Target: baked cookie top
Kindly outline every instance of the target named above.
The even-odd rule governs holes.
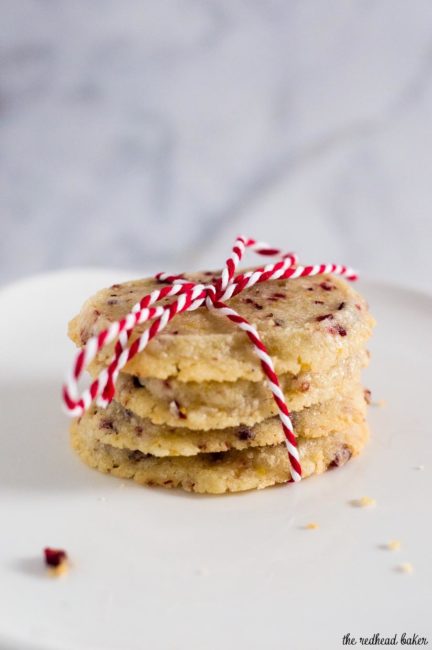
[[[322,369],[334,364],[336,358],[346,357],[362,347],[370,335],[374,323],[365,301],[347,282],[336,276],[322,275],[317,277],[270,281],[255,285],[227,302],[255,326],[268,349],[277,371],[297,374],[305,369]],[[128,363],[123,371],[143,377],[167,378],[175,377],[181,381],[235,381],[239,379],[260,380],[263,376],[259,362],[245,334],[226,318],[203,307],[191,312],[185,312],[176,316],[158,336],[139,354]],[[84,346],[88,339],[127,314],[142,297],[162,285],[153,277],[114,285],[100,291],[88,300],[69,326],[69,336],[79,346]],[[218,276],[217,272],[201,272],[182,276],[194,282],[207,283]],[[101,351],[96,361],[97,367],[108,364],[114,349],[112,345]],[[145,323],[134,330],[132,341],[149,325]],[[174,299],[170,297],[159,304],[166,304]]]

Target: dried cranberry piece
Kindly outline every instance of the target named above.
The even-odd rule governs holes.
[[[300,386],[300,390],[303,392],[307,392],[310,388],[310,382],[308,381],[303,381]]]
[[[345,307],[346,303],[344,301],[340,303],[337,309],[339,311],[343,309]]]
[[[371,404],[372,400],[372,395],[371,390],[367,389],[364,389],[364,396],[365,402],[369,405]]]
[[[318,300],[314,300],[314,304],[318,304],[322,305],[325,304],[324,301]]]
[[[49,547],[45,547],[44,552],[45,562],[47,566],[53,567],[57,567],[61,564],[67,560],[67,555],[65,551],[61,549],[54,549]]]
[[[331,283],[327,281],[322,281],[319,286],[324,290],[327,291],[331,291],[336,288],[335,287],[335,286],[331,284]]]
[[[246,298],[244,302],[252,305],[258,310],[262,310],[263,308],[264,307],[252,299],[250,298]]]
[[[107,304],[111,306],[117,304],[118,304],[118,300],[113,298],[112,298],[107,301]]]
[[[114,424],[112,420],[108,418],[102,418],[99,425],[99,428],[104,429],[110,430],[114,430],[115,429]]]
[[[337,325],[329,327],[328,329],[329,333],[333,334],[334,335],[338,334],[343,337],[347,335],[347,332],[345,328],[338,324]]]
[[[332,461],[329,465],[329,469],[342,466],[350,459],[352,455],[351,451],[347,445],[343,445],[340,449],[335,455],[334,459]]]
[[[254,439],[256,435],[250,428],[245,427],[238,430],[237,436],[240,440],[245,441]]]
[[[323,315],[316,317],[316,321],[320,322],[329,319],[327,320],[331,320],[334,318],[333,314],[327,314]]]

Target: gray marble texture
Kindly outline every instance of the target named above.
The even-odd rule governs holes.
[[[353,264],[369,276],[430,290],[432,223],[432,5],[428,0],[139,0],[0,0],[0,283],[49,269],[83,266],[127,267],[147,271],[219,266],[234,236],[241,232],[298,250],[306,262],[334,260]]]

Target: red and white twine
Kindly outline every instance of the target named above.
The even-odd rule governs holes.
[[[235,243],[220,276],[214,283],[206,284],[195,283],[185,279],[180,275],[157,274],[155,279],[167,285],[144,296],[128,314],[88,340],[85,346],[78,352],[70,375],[63,388],[63,399],[66,411],[70,416],[81,416],[93,402],[105,408],[115,395],[115,385],[119,372],[137,354],[144,350],[150,340],[157,336],[176,315],[185,311],[192,311],[204,306],[225,316],[247,335],[259,360],[276,404],[284,434],[290,463],[292,480],[300,482],[302,473],[295,435],[288,408],[271,358],[256,329],[242,316],[227,305],[225,301],[258,283],[280,279],[293,279],[333,273],[354,281],[357,277],[355,272],[346,266],[331,264],[299,266],[296,255],[292,253],[284,254],[281,250],[249,238],[239,236]],[[78,382],[84,371],[100,351],[116,340],[114,354],[109,364],[81,395],[78,390]],[[277,256],[281,258],[278,262],[257,268],[250,272],[235,274],[247,248],[263,256]],[[150,326],[129,345],[129,340],[135,327],[150,321]],[[156,305],[161,299],[175,296],[175,300],[166,306]]]

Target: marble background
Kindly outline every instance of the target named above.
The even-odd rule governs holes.
[[[305,261],[347,261],[368,275],[430,290],[432,225],[432,2],[421,0],[113,0],[0,0],[0,282],[46,270],[86,265],[127,267],[146,270],[174,270],[220,264],[235,235],[241,232],[298,250]]]

